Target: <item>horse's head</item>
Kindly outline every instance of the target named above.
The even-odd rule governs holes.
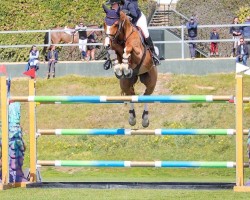
[[[107,36],[104,46],[108,46],[110,42],[110,40],[112,41],[116,40],[116,41],[120,40],[119,41],[118,43],[122,44],[123,43],[126,36],[127,31],[131,32],[132,26],[129,19],[125,13],[119,9],[117,11],[113,9],[109,9],[105,6],[103,7],[106,14],[106,16],[104,22],[104,29],[105,33]]]
[[[121,28],[121,24],[119,23],[120,19],[120,13],[117,11],[112,9],[108,9],[105,5],[104,8],[106,15],[104,23],[104,29],[106,34],[111,40],[115,40],[118,37],[119,33],[119,29]]]

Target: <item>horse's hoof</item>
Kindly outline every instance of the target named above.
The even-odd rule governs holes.
[[[129,73],[125,74],[125,78],[131,78],[133,75],[133,70],[131,69],[129,69]]]
[[[129,123],[131,126],[135,126],[136,124],[136,118],[129,118]]]
[[[115,72],[115,76],[119,79],[125,78],[124,77],[124,75],[123,74],[119,75],[118,76]]]
[[[142,120],[142,125],[145,129],[146,128],[149,126],[149,120],[148,119],[146,120]]]

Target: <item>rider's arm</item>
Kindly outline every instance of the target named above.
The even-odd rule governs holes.
[[[127,7],[127,8],[129,12],[129,16],[130,16],[134,18],[138,17],[138,13],[137,12],[136,7],[133,3],[129,3]]]

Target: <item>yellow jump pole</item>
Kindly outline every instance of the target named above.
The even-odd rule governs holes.
[[[243,143],[243,76],[241,75],[236,75],[236,186],[234,187],[234,191],[239,192],[245,192],[250,191],[250,187],[245,187],[244,184],[244,168]]]
[[[5,76],[1,77],[1,112],[2,130],[2,183],[0,187],[1,190],[9,188],[9,161],[8,156],[9,152],[9,146],[8,127],[8,105],[7,92],[6,77]]]
[[[36,182],[36,162],[37,158],[36,147],[36,122],[35,109],[36,105],[35,102],[29,102],[29,122],[30,122],[29,126],[30,132],[29,131],[30,137],[30,182]],[[29,82],[29,96],[35,96],[35,81],[34,79],[30,79]]]

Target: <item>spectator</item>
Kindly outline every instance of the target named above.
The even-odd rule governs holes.
[[[248,47],[248,50],[250,50],[250,20],[250,16],[248,16],[244,24],[249,25],[249,26],[243,26],[242,28],[242,32],[245,39],[249,39],[249,41],[245,41]]]
[[[30,50],[29,53],[29,58],[28,62],[26,66],[26,71],[27,71],[32,68],[35,68],[36,72],[39,68],[39,51],[38,51],[36,46],[34,45],[33,45]]]
[[[187,27],[189,40],[196,40],[197,38],[197,28],[198,24],[197,23],[194,19],[194,17],[191,17],[189,22],[187,22],[186,27]],[[196,49],[196,44],[192,42],[189,42],[189,48],[191,57],[193,60],[196,56],[196,54],[195,47]]]
[[[83,25],[83,22],[80,22],[78,27],[77,25],[75,29],[76,31],[77,33],[78,31],[79,37],[79,48],[81,53],[82,59],[82,60],[86,60],[86,52],[87,36],[87,30],[86,32],[87,27]]]
[[[210,56],[216,56],[220,55],[218,53],[218,42],[211,42],[210,51]],[[210,34],[210,40],[216,40],[220,39],[216,29],[214,28],[212,32]]]
[[[242,28],[239,26],[234,26],[230,28],[230,34],[232,34],[234,41],[235,39],[233,46],[232,52],[231,53],[231,57],[234,57],[235,56],[235,52],[239,44],[240,44],[239,41],[242,35]],[[238,17],[234,17],[233,24],[239,24],[239,20]]]
[[[243,65],[247,66],[247,60],[249,56],[249,53],[248,46],[246,45],[243,37],[241,37],[240,40],[240,44],[237,49],[236,53],[237,53],[236,59],[236,63],[238,63],[242,61]]]
[[[87,59],[90,60],[95,60],[95,50],[96,46],[94,45],[88,45],[87,48]],[[94,32],[92,33],[88,36],[88,43],[96,43],[95,36],[94,37]]]
[[[55,78],[55,64],[57,63],[58,59],[58,54],[57,50],[56,50],[54,45],[51,45],[49,49],[49,51],[47,55],[48,64],[47,79],[51,78],[50,77],[50,73],[52,70],[52,77]]]

